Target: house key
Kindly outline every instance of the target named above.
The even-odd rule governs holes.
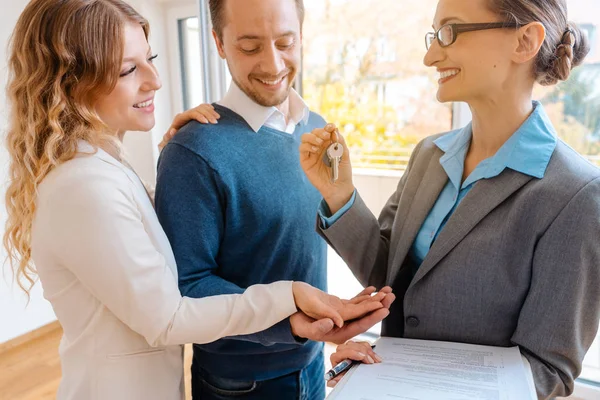
[[[344,152],[342,144],[334,142],[327,148],[326,153],[327,158],[332,171],[332,183],[334,183],[338,180],[339,174],[339,164]]]

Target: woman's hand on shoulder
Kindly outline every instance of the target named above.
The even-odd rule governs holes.
[[[220,117],[211,104],[203,104],[176,115],[171,125],[164,136],[160,144],[158,146],[160,152],[177,132],[181,128],[190,121],[195,120],[204,124],[217,124]]]

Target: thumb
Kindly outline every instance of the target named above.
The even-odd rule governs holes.
[[[324,302],[320,302],[319,307],[317,307],[316,313],[320,316],[330,320],[336,325],[341,328],[344,324],[344,320],[339,312],[329,305],[325,304]]]
[[[319,336],[324,335],[330,332],[334,327],[334,322],[329,318],[324,318],[311,323],[311,330],[313,330],[316,335]]]
[[[340,134],[338,135],[339,139],[339,143],[341,143],[344,149],[344,153],[342,157],[342,159],[344,159],[348,160],[349,158],[349,149],[346,142],[344,137]]]

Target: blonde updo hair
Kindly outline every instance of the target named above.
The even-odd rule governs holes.
[[[581,64],[590,50],[587,37],[576,24],[568,21],[566,0],[488,0],[490,9],[499,15],[506,21],[513,21],[521,25],[525,25],[535,21],[543,24],[546,30],[546,38],[536,59],[534,71],[537,82],[544,86],[553,85],[560,81],[564,81],[568,79],[573,68]]]
[[[31,0],[18,20],[10,42],[8,96],[10,107],[10,117],[6,143],[10,157],[9,176],[10,180],[5,201],[8,215],[4,239],[9,261],[20,287],[28,294],[35,281],[35,269],[31,262],[31,230],[36,208],[36,197],[38,186],[51,170],[76,156],[78,140],[86,140],[96,148],[104,146],[115,147],[115,137],[107,133],[106,127],[94,110],[94,105],[98,97],[110,93],[117,84],[124,51],[124,26],[128,23],[140,24],[148,38],[149,23],[129,5],[119,0]]]

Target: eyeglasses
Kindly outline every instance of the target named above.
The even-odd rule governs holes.
[[[429,50],[436,38],[441,47],[447,47],[453,44],[457,40],[457,36],[461,33],[484,30],[510,28],[520,28],[522,25],[512,22],[499,22],[495,23],[485,23],[463,24],[449,24],[443,25],[440,29],[435,32],[426,33],[425,40],[427,50]]]

